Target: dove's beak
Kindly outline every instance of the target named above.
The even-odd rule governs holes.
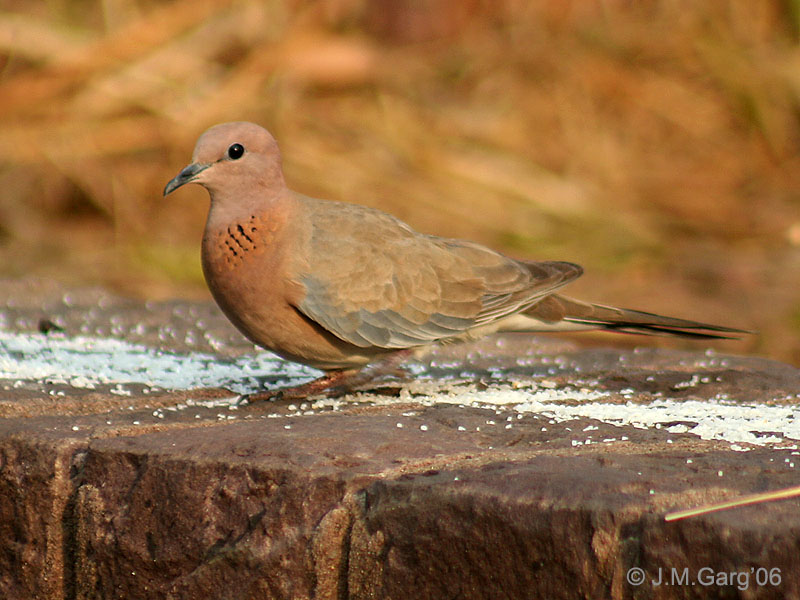
[[[210,166],[211,164],[193,163],[181,170],[179,174],[167,183],[162,194],[165,196],[177,189],[185,184],[190,183],[196,180],[199,174]]]

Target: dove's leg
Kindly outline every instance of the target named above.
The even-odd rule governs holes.
[[[400,350],[379,361],[360,369],[353,369],[332,371],[319,378],[303,384],[245,395],[239,401],[250,403],[267,400],[301,400],[312,396],[335,397],[354,391],[369,391],[369,385],[381,377],[390,376],[408,378],[408,372],[401,367],[401,363],[412,354],[412,350]]]

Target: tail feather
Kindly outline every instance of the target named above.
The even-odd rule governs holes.
[[[553,295],[548,298],[556,301],[563,309],[562,321],[591,328],[611,330],[626,333],[653,335],[666,335],[688,337],[703,339],[737,339],[739,335],[753,333],[745,330],[699,322],[628,309],[583,302],[559,295]],[[535,315],[536,307],[532,307],[531,313]],[[547,308],[552,312],[552,305]]]

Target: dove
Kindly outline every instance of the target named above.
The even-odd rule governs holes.
[[[665,334],[703,338],[726,338],[746,331],[732,328],[581,301],[565,296],[559,291],[582,274],[583,268],[570,262],[517,260],[477,243],[420,233],[390,214],[359,204],[315,199],[290,190],[285,182],[279,145],[267,130],[250,122],[232,122],[213,126],[199,137],[190,163],[165,185],[164,196],[191,182],[206,188],[211,201],[201,245],[202,269],[212,296],[231,323],[252,342],[284,358],[322,370],[324,377],[293,389],[296,397],[338,389],[347,389],[369,363],[390,365],[430,345],[476,339],[497,332],[549,332],[600,329],[629,333]]]

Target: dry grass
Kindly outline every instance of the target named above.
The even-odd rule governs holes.
[[[199,188],[162,200],[162,186],[188,161],[197,135],[214,122],[246,118],[268,126],[282,144],[288,181],[304,193],[380,206],[428,232],[476,239],[519,256],[576,260],[588,268],[577,292],[594,299],[759,329],[761,335],[728,349],[756,352],[800,364],[800,102],[799,1],[672,1],[456,0],[177,0],[168,4],[130,0],[31,3],[11,0],[0,17],[0,274],[52,276],[74,282],[101,282],[133,295],[150,296],[204,294],[197,253],[207,199]]]

